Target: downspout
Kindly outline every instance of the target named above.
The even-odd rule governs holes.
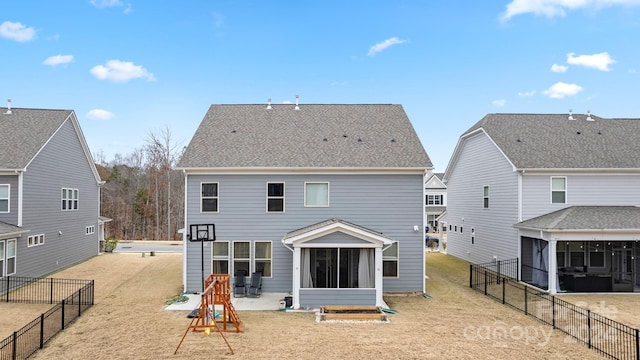
[[[517,221],[518,223],[522,221],[522,184],[523,180],[522,178],[526,170],[523,169],[518,171],[517,180],[518,181],[517,188],[518,186],[517,192],[518,192],[517,196],[518,198],[517,203],[518,219]],[[518,228],[517,232],[518,236],[517,241],[517,254],[518,264],[520,264],[517,269],[518,273],[518,279],[522,279],[522,256],[521,258],[522,251],[522,247],[520,235],[520,231]]]
[[[24,170],[20,171],[16,169],[16,172],[18,176],[18,218],[17,225],[18,227],[22,227],[23,219],[23,178]]]
[[[188,206],[187,197],[188,189],[187,184],[188,186],[187,175],[186,170],[183,170],[184,182],[184,230],[182,235],[183,259],[182,264],[183,262],[183,293],[187,291],[187,241],[188,243],[187,236],[187,228],[188,224],[187,219],[188,211],[187,213]]]

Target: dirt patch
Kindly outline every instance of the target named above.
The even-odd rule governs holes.
[[[443,254],[429,253],[427,263],[428,280],[427,291],[431,298],[420,295],[384,297],[396,314],[389,314],[390,323],[317,323],[314,314],[277,311],[240,311],[244,333],[224,333],[236,354],[231,356],[221,336],[214,332],[205,337],[202,333],[188,333],[177,355],[173,353],[189,324],[188,311],[164,311],[166,301],[180,293],[182,276],[182,254],[159,254],[154,257],[141,258],[139,254],[106,254],[59,273],[55,277],[96,279],[96,304],[36,354],[34,359],[157,359],[161,358],[182,359],[205,358],[241,359],[249,358],[300,359],[332,359],[339,358],[362,359],[379,358],[388,359],[447,358],[465,359],[490,358],[507,358],[602,359],[599,355],[585,346],[573,343],[563,334],[468,288],[468,264]]]

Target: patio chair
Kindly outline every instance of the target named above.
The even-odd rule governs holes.
[[[243,297],[247,296],[247,285],[245,281],[245,276],[246,274],[244,270],[239,270],[235,272],[234,279],[234,297]]]
[[[251,281],[250,282],[247,296],[255,297],[259,297],[260,296],[262,291],[261,286],[262,273],[260,272],[254,272],[251,277]]]

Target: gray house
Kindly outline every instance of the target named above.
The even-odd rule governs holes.
[[[443,179],[447,185],[448,201],[447,208],[448,254],[476,263],[515,258],[519,259],[521,280],[553,293],[564,291],[636,291],[640,285],[640,227],[640,119],[606,119],[587,114],[488,114],[460,137]]]
[[[262,273],[262,287],[264,292],[293,292],[293,307],[316,307],[326,305],[383,305],[382,292],[423,292],[425,268],[423,228],[424,205],[422,200],[425,173],[433,166],[401,105],[337,105],[260,104],[256,105],[211,105],[178,166],[185,172],[185,262],[184,291],[201,291],[202,277],[212,273]],[[192,224],[215,224],[217,241],[210,243],[188,241]]]
[[[100,200],[99,195],[101,182],[74,112],[70,110],[47,110],[15,108],[0,108],[0,205],[0,277],[11,276],[39,277],[82,261],[98,254],[101,223],[99,219]]]

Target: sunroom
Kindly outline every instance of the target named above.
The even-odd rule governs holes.
[[[386,307],[383,298],[383,277],[385,273],[393,273],[397,271],[397,242],[379,232],[338,219],[330,219],[287,233],[282,240],[283,244],[293,252],[293,307],[297,309],[302,308],[316,308],[328,305],[372,305]]]

